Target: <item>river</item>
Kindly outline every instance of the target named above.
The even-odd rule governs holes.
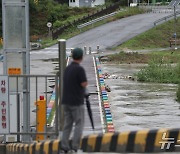
[[[176,96],[177,85],[173,84],[146,83],[137,82],[123,77],[126,76],[131,75],[139,71],[143,66],[138,64],[119,64],[121,65],[113,64],[112,65],[106,64],[102,64],[103,73],[107,73],[114,74],[121,77],[117,79],[106,79],[105,82],[111,88],[111,92],[109,92],[109,100],[111,104],[111,109],[113,117],[113,121],[115,126],[115,131],[134,130],[146,129],[167,128],[180,128],[180,104],[175,100]]]

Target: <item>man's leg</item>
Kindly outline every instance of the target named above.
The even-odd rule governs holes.
[[[76,150],[79,149],[79,146],[81,138],[84,125],[84,105],[82,105],[77,107],[76,107],[72,114],[73,114],[74,122],[75,122],[75,126],[72,142],[72,149]]]
[[[65,150],[69,150],[70,149],[69,142],[70,133],[71,133],[73,125],[73,119],[72,114],[70,109],[71,107],[64,105],[64,125],[62,137],[61,144],[61,148]]]

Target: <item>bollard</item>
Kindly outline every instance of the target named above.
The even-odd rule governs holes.
[[[100,47],[101,46],[97,45],[97,53],[99,53]]]
[[[87,53],[87,48],[88,47],[84,46],[84,55],[88,54]]]
[[[70,50],[71,52],[70,57],[72,57],[72,52],[74,48],[71,48]]]
[[[36,119],[37,119],[36,121],[37,125],[36,123],[37,128],[35,129],[37,129],[37,133],[44,132],[45,132],[46,118],[46,99],[45,101],[44,96],[40,96],[40,98],[36,103],[37,108],[37,112]],[[38,141],[46,139],[44,137],[44,136],[45,135],[36,135],[36,140]]]
[[[89,47],[89,54],[91,54],[92,49],[93,48]]]
[[[61,100],[63,93],[63,80],[64,72],[66,65],[66,41],[65,39],[61,39],[58,41],[59,55],[59,84],[60,96],[57,98],[61,98],[58,100],[60,101],[59,104],[59,110],[57,105],[56,107],[56,112],[60,115],[55,114],[57,115],[56,120],[56,124],[59,123],[59,130],[62,130],[63,128],[63,122],[64,124],[63,118],[64,120],[63,116],[63,112]],[[58,131],[57,129],[56,131]]]

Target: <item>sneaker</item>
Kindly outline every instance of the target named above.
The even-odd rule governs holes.
[[[59,154],[64,154],[68,153],[68,151],[63,149],[60,149]]]
[[[68,151],[68,154],[78,153],[77,152],[77,150],[72,149]]]

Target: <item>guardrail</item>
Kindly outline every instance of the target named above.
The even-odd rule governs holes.
[[[175,16],[173,15],[175,14],[170,14],[172,15],[169,15],[157,20],[154,22],[154,26],[155,26],[159,23],[164,21],[165,20],[166,21]],[[180,11],[176,11],[176,16],[180,15]]]
[[[95,23],[101,21],[110,17],[114,16],[120,12],[121,11],[117,11],[109,14],[95,19],[85,23],[77,26],[78,29],[80,29]]]

